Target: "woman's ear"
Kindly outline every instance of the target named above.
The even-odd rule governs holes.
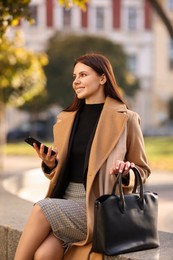
[[[107,80],[105,74],[102,74],[100,81],[100,82],[103,86],[105,84]]]

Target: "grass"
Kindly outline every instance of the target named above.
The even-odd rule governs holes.
[[[152,169],[158,170],[173,171],[173,137],[146,137],[145,140],[146,152],[149,164],[151,166],[151,170]],[[25,143],[26,142],[20,142],[22,143],[8,144],[7,143],[6,150],[7,155],[26,155],[30,156],[35,154],[33,148]],[[52,143],[46,142],[44,143],[49,146],[53,144]]]
[[[34,150],[31,146],[24,142],[18,142],[16,143],[8,143],[5,148],[6,154],[9,155],[26,155],[31,156],[36,154]],[[52,143],[46,142],[45,143],[46,145],[51,146],[52,146]]]
[[[146,152],[149,163],[152,169],[162,170],[169,171],[173,171],[173,137],[146,137],[145,140]]]

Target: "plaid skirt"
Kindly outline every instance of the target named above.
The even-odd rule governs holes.
[[[77,242],[85,240],[87,232],[86,213],[86,194],[85,189],[83,184],[79,183],[74,183],[70,182],[65,192],[64,199],[50,198],[46,198],[37,202],[37,203],[41,208],[46,218],[50,224],[52,229],[53,234],[59,239],[63,241],[64,247],[68,248],[71,243]]]

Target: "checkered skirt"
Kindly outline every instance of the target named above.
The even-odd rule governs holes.
[[[50,198],[46,198],[36,203],[40,206],[44,214],[51,226],[54,235],[58,238],[63,241],[64,247],[68,247],[72,243],[80,241],[85,240],[87,231],[86,214],[86,194],[85,189],[83,184],[79,183],[74,183],[70,182],[65,192],[64,199]]]

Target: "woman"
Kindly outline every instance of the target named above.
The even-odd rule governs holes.
[[[33,259],[50,260],[71,259],[69,260],[87,259],[91,247],[93,226],[93,212],[95,199],[105,193],[110,193],[114,184],[117,173],[122,172],[123,176],[123,188],[126,193],[131,191],[134,183],[133,173],[130,169],[135,165],[139,169],[144,183],[150,172],[145,155],[143,138],[139,123],[139,116],[128,109],[119,93],[111,65],[107,58],[99,54],[87,54],[80,57],[75,61],[73,74],[74,78],[73,83],[73,88],[75,92],[75,97],[73,103],[69,107],[59,114],[57,122],[54,127],[54,145],[56,154],[51,157],[51,152],[52,148],[50,147],[47,154],[44,154],[44,144],[39,150],[35,143],[35,149],[42,161],[42,167],[45,174],[51,181],[46,198],[36,203],[33,208],[32,212],[21,237],[16,253],[15,260],[28,260]],[[92,253],[90,259],[103,259],[100,254]]]

